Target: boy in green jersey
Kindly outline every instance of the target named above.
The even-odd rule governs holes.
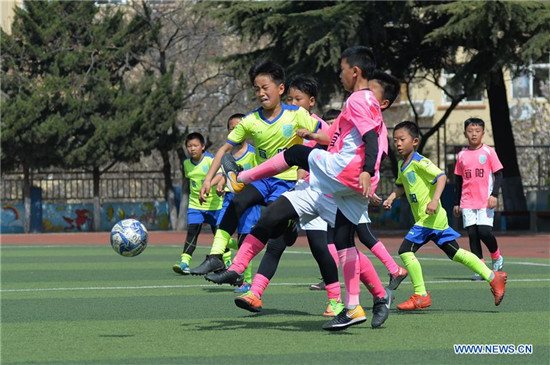
[[[203,222],[207,222],[215,233],[216,229],[216,223],[222,204],[222,198],[215,193],[215,188],[212,189],[212,193],[204,203],[199,202],[199,193],[206,175],[212,162],[213,156],[209,153],[205,151],[205,142],[204,137],[199,133],[195,132],[187,135],[186,140],[186,147],[189,157],[183,162],[185,176],[189,181],[189,201],[187,213],[187,219],[188,225],[187,236],[179,263],[173,265],[173,270],[177,273],[184,275],[188,275],[190,271],[189,265],[196,246],[197,238],[201,231]]]
[[[305,109],[290,105],[286,105],[280,102],[285,90],[285,73],[281,65],[269,60],[257,62],[249,71],[250,80],[254,88],[255,95],[261,106],[257,109],[247,114],[228,136],[225,144],[220,147],[213,160],[200,192],[200,199],[205,201],[210,193],[212,181],[221,165],[220,161],[223,155],[230,152],[234,146],[239,144],[248,138],[252,138],[256,151],[256,162],[259,164],[296,144],[301,144],[303,139],[297,136],[296,131],[300,129],[316,132],[320,127],[320,122],[309,114]],[[249,185],[241,194],[236,195],[227,208],[219,225],[214,238],[211,251],[202,264],[192,269],[190,274],[197,275],[203,275],[220,270],[225,268],[222,257],[223,251],[237,227],[242,213],[248,208],[257,204],[266,205],[274,201],[283,193],[294,187],[297,178],[296,167],[292,167],[287,170],[273,177],[266,178]],[[288,222],[284,222],[284,226],[278,227],[278,232],[288,232]],[[294,231],[294,239],[284,240],[292,245],[298,232]]]
[[[415,220],[415,224],[407,234],[399,250],[399,254],[402,259],[409,274],[414,287],[414,295],[396,307],[401,310],[413,310],[425,308],[431,306],[431,298],[425,287],[421,266],[415,255],[416,251],[424,244],[431,240],[435,242],[439,248],[443,250],[451,260],[461,263],[480,275],[489,282],[494,296],[494,302],[497,307],[504,297],[507,276],[506,272],[491,271],[477,256],[466,250],[460,248],[456,240],[460,235],[449,226],[447,216],[440,202],[440,197],[444,189],[446,178],[445,174],[428,159],[417,153],[415,149],[419,142],[419,131],[416,124],[409,121],[404,121],[395,126],[393,133],[393,139],[395,147],[404,160],[399,162],[398,167],[397,187],[383,204],[386,209],[391,209],[392,204],[395,199],[405,193]]]

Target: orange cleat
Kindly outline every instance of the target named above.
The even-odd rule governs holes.
[[[398,305],[397,306],[398,309],[402,310],[409,311],[426,308],[431,306],[431,299],[428,291],[425,297],[417,294],[412,295],[408,300]]]
[[[243,309],[253,312],[260,312],[262,309],[262,302],[260,298],[259,298],[255,295],[251,293],[252,294],[246,294],[236,297],[234,301],[237,306]]]
[[[495,302],[495,306],[498,306],[501,302],[503,298],[505,293],[505,289],[507,278],[507,273],[500,271],[494,271],[495,277],[491,280],[490,284],[492,293],[493,293]]]

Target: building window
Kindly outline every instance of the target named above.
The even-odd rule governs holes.
[[[443,82],[442,84],[445,89],[452,95],[456,96],[463,91],[463,86],[452,86],[448,85],[450,81],[454,77],[454,73],[443,72],[442,75]],[[462,100],[460,104],[483,104],[484,100],[483,97],[483,93],[481,90],[469,96]],[[442,104],[446,105],[450,104],[452,100],[448,97],[446,93],[442,91]]]
[[[547,57],[547,63],[532,63],[527,70],[512,79],[512,98],[531,98],[544,97],[543,91],[541,85],[550,82],[550,56]]]

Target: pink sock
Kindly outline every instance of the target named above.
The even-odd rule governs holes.
[[[326,285],[325,288],[327,292],[328,297],[329,301],[331,299],[340,299],[341,291],[340,283],[337,280],[337,282],[330,284]]]
[[[383,286],[377,273],[376,272],[372,263],[364,253],[358,251],[359,256],[360,268],[360,278],[361,282],[365,285],[374,298],[382,298],[386,296],[386,292]]]
[[[500,250],[498,247],[497,249],[494,253],[490,253],[490,255],[492,259],[492,260],[496,260],[501,256],[500,254]]]
[[[328,243],[328,248],[331,255],[336,263],[337,267],[339,266],[339,258],[338,253],[336,247],[334,243],[330,243],[329,245]]]
[[[250,262],[265,246],[265,244],[249,233],[238,250],[236,256],[234,257],[232,265],[228,269],[236,272],[242,274]]]
[[[390,274],[395,274],[399,270],[399,266],[398,266],[393,258],[388,252],[386,248],[382,242],[378,241],[371,249],[371,252],[385,265],[387,269]]]
[[[346,300],[345,302],[346,308],[350,308],[360,304],[359,300],[360,290],[359,284],[360,264],[357,250],[355,247],[351,247],[338,251],[339,259],[342,269],[345,282],[346,292]]]
[[[257,181],[267,177],[271,177],[279,173],[287,170],[290,166],[286,162],[284,156],[284,152],[281,152],[264,162],[257,166],[253,168],[248,170],[242,171],[238,174],[238,180],[246,184],[247,184],[253,181]]]
[[[261,274],[256,274],[253,279],[250,291],[259,298],[261,298],[263,294],[264,291],[269,284],[270,280],[266,277]]]

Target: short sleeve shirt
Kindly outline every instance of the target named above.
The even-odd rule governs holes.
[[[488,199],[493,189],[494,181],[494,173],[502,169],[503,167],[494,149],[484,144],[479,148],[473,151],[466,147],[458,153],[454,174],[462,177],[463,181],[462,188],[462,194],[460,203],[460,207],[464,209],[482,209],[487,208]]]
[[[276,118],[270,121],[265,118],[262,113],[262,108],[257,109],[244,117],[228,136],[227,142],[233,145],[239,144],[247,138],[251,138],[254,142],[256,150],[256,163],[259,164],[296,144],[300,144],[304,141],[296,135],[296,130],[301,129],[306,129],[312,132],[316,132],[320,126],[320,122],[315,118],[311,116],[307,110],[297,106],[282,104],[282,111]],[[291,168],[275,176],[277,178],[284,180],[296,180],[296,166]]]
[[[398,176],[395,184],[404,188],[415,221],[415,225],[432,229],[443,230],[449,228],[446,212],[443,208],[440,201],[438,203],[438,208],[435,214],[429,216],[425,211],[428,203],[432,200],[435,190],[437,179],[445,173],[428,159],[421,155],[415,152],[409,163],[403,166],[404,161],[398,162]]]
[[[223,201],[223,198],[217,195],[216,190],[216,186],[213,186],[204,204],[200,204],[199,197],[200,190],[204,181],[204,179],[211,165],[214,156],[206,151],[199,162],[195,164],[190,158],[185,159],[183,164],[184,168],[185,177],[189,179],[190,192],[189,197],[189,203],[188,207],[199,210],[205,210],[212,211],[221,209]]]

